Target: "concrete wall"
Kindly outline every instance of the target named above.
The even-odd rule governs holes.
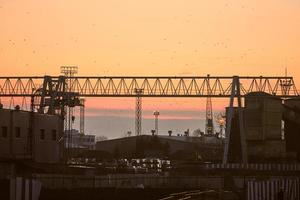
[[[248,154],[250,162],[261,162],[265,160],[263,159],[269,160],[284,159],[286,156],[286,146],[285,142],[282,138],[282,119],[283,111],[282,100],[271,95],[265,93],[259,92],[251,93],[246,96],[245,101],[244,115],[247,147]]]
[[[284,104],[290,108],[285,110],[284,116],[285,120],[284,128],[285,136],[287,150],[290,154],[291,153],[295,152],[298,162],[300,161],[300,147],[299,143],[300,139],[300,99],[299,98],[295,99],[291,99],[285,100]]]
[[[55,163],[60,161],[61,157],[60,153],[60,149],[59,138],[62,137],[62,121],[59,116],[53,115],[40,114],[34,113],[32,117],[31,112],[4,109],[0,109],[0,157],[4,158],[17,159],[27,159],[31,158],[31,152],[33,153],[33,157],[34,161],[38,162],[49,163]],[[41,130],[44,130],[44,139],[41,138]],[[31,141],[29,136],[31,132],[32,132],[33,136]],[[52,138],[54,133],[56,133],[56,137]],[[31,127],[33,131],[31,131],[30,131]],[[5,134],[5,129],[7,130]]]
[[[28,133],[29,121],[28,113],[20,111],[8,110],[1,109],[0,112],[0,143],[1,149],[0,153],[1,157],[20,158],[28,158],[27,149],[27,137]],[[4,133],[4,129],[7,129],[6,133]],[[6,134],[6,136],[3,135]]]
[[[252,94],[246,95],[245,102],[244,117],[245,121],[246,137],[247,140],[267,140],[265,139],[280,140],[281,138],[281,131],[282,109],[282,103],[281,99],[262,93],[256,93]]]
[[[27,152],[26,152],[28,147],[27,146],[27,141],[29,122],[29,117],[28,113],[24,112],[10,112],[12,116],[9,116],[12,118],[11,130],[10,135],[10,139],[12,142],[12,154],[17,158],[21,158],[26,157]],[[20,134],[20,137],[17,136],[17,134]],[[16,130],[19,129],[18,131]]]
[[[247,149],[247,153],[250,163],[255,162],[273,161],[277,159],[279,161],[283,161],[287,159],[288,155],[286,149],[286,141],[282,137],[282,129],[283,111],[282,100],[266,93],[258,92],[248,94],[245,98],[245,106],[243,110]],[[239,127],[234,125],[239,123],[238,120],[238,116],[237,109],[235,108],[235,116],[237,115],[233,120],[232,127],[229,154],[232,154],[236,162],[240,158],[240,154],[239,145],[234,145],[240,143],[239,131]],[[228,114],[228,108],[227,110],[227,116]]]
[[[62,121],[59,116],[35,114],[34,121],[35,126],[34,130],[35,136],[34,154],[36,162],[40,162],[55,163],[60,161],[60,149],[62,148],[60,145],[59,140],[62,136],[62,130],[61,125]],[[45,138],[41,140],[41,130],[45,130]],[[53,136],[55,130],[56,135],[55,139]]]
[[[11,141],[10,134],[11,136],[10,117],[10,111],[8,110],[1,110],[0,113],[0,150],[1,157],[9,157],[11,153]],[[6,130],[6,137],[3,137],[4,131],[3,132],[4,127]]]
[[[247,146],[248,154],[250,161],[263,162],[267,162],[284,160],[286,156],[286,144],[284,140],[273,140],[257,141],[253,141],[253,140],[247,142]]]
[[[270,141],[265,141],[265,145],[264,143],[265,149],[265,157],[270,158],[285,158],[286,156],[286,142],[283,140],[268,140]]]

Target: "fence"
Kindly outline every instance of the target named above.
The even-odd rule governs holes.
[[[9,181],[9,199],[12,200],[38,200],[40,195],[41,187],[42,186],[40,182],[36,180],[32,179],[28,179],[20,177],[15,177],[17,178],[11,178]]]
[[[251,181],[252,180],[248,181],[247,186],[247,200],[299,200],[300,198],[300,189],[299,178],[290,178],[288,179],[275,179],[260,181],[255,180]]]
[[[204,165],[204,169],[232,169],[249,170],[268,171],[300,171],[300,164],[269,164],[271,163],[265,164],[261,164],[257,163],[249,164],[231,163],[224,164],[218,163],[220,164],[206,164]]]
[[[51,189],[68,188],[66,189],[83,188],[135,188],[140,187],[163,188],[221,188],[223,185],[223,178],[215,176],[204,177],[192,176],[164,176],[152,174],[128,174],[124,175],[118,174],[113,175],[99,176],[90,177],[82,176],[54,175],[36,175],[35,178],[42,182],[43,187]]]

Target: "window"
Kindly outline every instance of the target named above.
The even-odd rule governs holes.
[[[7,133],[8,131],[6,126],[3,126],[2,129],[2,136],[3,138],[7,138]]]
[[[20,138],[21,136],[21,131],[20,127],[15,127],[15,136],[16,138]]]
[[[40,129],[40,138],[41,140],[45,140],[45,129]]]
[[[57,132],[54,128],[52,131],[52,140],[55,141],[56,141],[57,137]]]

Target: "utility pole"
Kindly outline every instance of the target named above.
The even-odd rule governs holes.
[[[80,101],[80,134],[82,134],[82,136],[85,132],[85,99],[81,98]]]
[[[153,113],[155,117],[155,132],[157,136],[158,134],[158,116],[160,115],[159,111],[156,111]]]
[[[135,92],[137,96],[136,97],[136,101],[135,118],[135,132],[136,136],[140,136],[142,131],[142,100],[141,96],[143,93],[143,89],[141,89],[135,88]]]

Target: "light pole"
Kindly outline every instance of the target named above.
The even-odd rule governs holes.
[[[160,115],[159,111],[155,111],[153,114],[155,117],[155,130],[157,136],[158,134],[158,116]]]

